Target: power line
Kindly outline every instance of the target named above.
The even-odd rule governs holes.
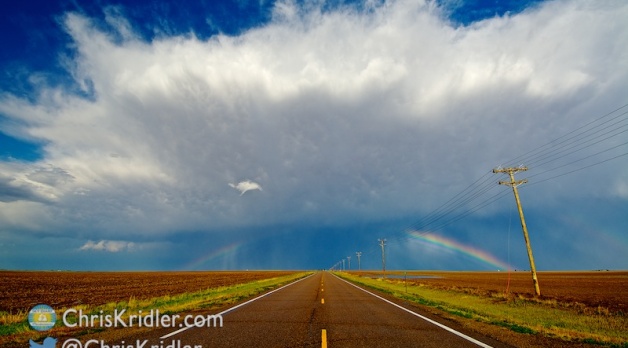
[[[587,159],[601,154],[615,149],[622,146],[628,145],[628,141],[624,143],[620,144],[612,147],[587,156],[573,161],[559,166],[545,171],[540,173],[535,174],[529,177],[534,177],[562,168]],[[608,159],[610,160],[614,159],[618,157],[621,157],[621,155]],[[595,164],[595,165],[607,162],[607,160]],[[590,165],[588,166],[582,168],[587,168],[593,166],[594,165]],[[573,170],[569,173],[574,172]]]
[[[628,106],[626,104],[545,144],[525,153],[506,163],[515,163],[519,160],[531,161],[535,163],[544,160],[540,165],[544,165],[558,161],[592,146],[605,142],[628,131],[624,129],[627,125],[623,124],[627,118],[616,121],[621,117],[627,115],[628,111],[615,114]],[[490,178],[486,178],[488,173],[486,173],[435,210],[431,212],[421,219],[408,226],[410,229],[421,230],[430,227],[434,230],[444,227],[465,217],[503,197],[501,193],[496,194],[458,213],[459,210],[482,197],[494,188]],[[617,148],[627,144],[622,143],[561,165],[529,177],[534,177],[574,164]],[[569,171],[540,181],[542,182],[601,164],[623,156],[623,154],[599,162]],[[610,128],[610,130],[599,135],[599,133]]]
[[[568,144],[558,147],[551,152],[550,152],[538,158],[525,162],[535,166],[539,161],[545,161],[537,165],[538,167],[550,162],[555,161],[572,154],[615,137],[628,131],[628,129],[620,131],[623,128],[628,128],[628,123],[619,127],[615,127],[619,122],[617,122],[590,134],[586,136],[588,137],[608,128],[612,128],[611,130],[598,136],[576,144],[575,146],[567,147]],[[584,145],[608,134],[612,135],[602,138],[602,139],[587,145]],[[572,151],[557,158],[552,158],[555,156],[568,151]],[[620,122],[626,121],[625,119]]]
[[[467,210],[434,227],[433,230],[438,230],[453,223],[458,221],[475,212],[491,204],[505,196],[507,193],[503,192],[499,192],[478,204]]]
[[[602,164],[621,157],[628,155],[628,153],[624,153],[619,155],[618,155],[596,163],[589,165],[564,173],[532,183],[527,186],[530,186],[544,182],[550,180],[560,177],[589,168],[595,166]]]
[[[581,147],[561,156],[558,158],[547,160],[539,164],[538,163],[538,167],[541,167],[546,164],[557,161],[575,153],[598,144],[609,139],[624,133],[628,132],[628,129],[622,131],[605,138],[602,139],[590,144]],[[571,149],[567,149],[560,152],[563,152],[568,150],[572,150],[573,148]],[[590,141],[597,139],[598,138],[587,140]],[[622,143],[624,144],[620,144],[620,145],[624,145],[627,143]],[[537,162],[532,162],[533,165]],[[625,126],[628,127],[628,125]]]
[[[447,202],[422,219],[408,226],[406,229],[416,229],[420,230],[427,227],[453,212],[465,204],[474,200],[492,188],[492,185],[489,185],[490,179],[484,179],[478,186],[477,183],[491,173],[489,171],[464,190],[459,193]],[[472,190],[466,190],[474,186],[477,186]]]
[[[625,104],[612,111],[596,119],[591,121],[586,124],[575,129],[545,144],[540,146],[517,157],[506,163],[509,163],[509,165],[513,165],[517,163],[517,162],[528,161],[532,154],[558,141],[563,138],[568,136],[597,122],[603,119],[612,115],[618,111],[628,107],[628,104]],[[618,117],[626,114],[625,112],[611,119],[612,120]],[[529,157],[525,157],[529,155]]]

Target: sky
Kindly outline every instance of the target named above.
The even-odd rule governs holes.
[[[387,269],[421,270],[525,270],[530,268],[514,196],[507,176],[492,169],[517,168],[518,189],[538,270],[583,270],[628,269],[628,20],[628,3],[622,0],[488,1],[474,0],[261,1],[195,1],[182,5],[166,1],[31,1],[3,3],[0,27],[0,269],[55,270],[147,270],[324,269],[332,267],[358,268],[357,251],[362,269],[382,269],[382,239]]]

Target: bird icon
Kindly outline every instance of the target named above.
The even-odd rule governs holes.
[[[55,346],[57,341],[56,339],[51,337],[46,337],[48,338],[45,338],[42,344],[40,344],[36,342],[31,339],[29,340],[30,346],[30,348],[55,348]]]

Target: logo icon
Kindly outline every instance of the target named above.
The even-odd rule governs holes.
[[[55,348],[56,343],[57,341],[56,339],[51,337],[46,337],[48,338],[45,338],[42,344],[35,342],[31,339],[29,340],[30,346],[30,348]]]
[[[56,315],[54,311],[50,306],[43,304],[39,304],[34,307],[29,311],[28,318],[29,323],[32,328],[38,331],[44,331],[48,330],[54,326],[56,322]]]

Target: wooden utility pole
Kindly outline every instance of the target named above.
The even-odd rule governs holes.
[[[510,176],[510,181],[499,181],[499,185],[506,185],[512,187],[518,209],[527,250],[532,276],[532,278],[536,296],[540,296],[540,291],[534,259],[527,229],[517,187],[522,184],[527,183],[527,178],[519,181],[515,180],[514,174],[521,171],[527,171],[528,167],[520,166],[522,167],[500,168],[493,169],[493,173],[506,173]]]
[[[385,249],[386,239],[378,239],[379,243],[381,247],[382,253],[382,269],[385,277],[386,266],[385,261]]]

